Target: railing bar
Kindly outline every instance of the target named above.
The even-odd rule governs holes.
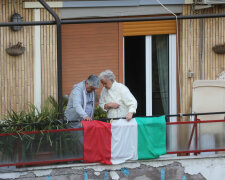
[[[194,124],[195,130],[195,150],[199,149],[198,148],[198,134],[197,125],[199,124],[195,123],[197,124]],[[195,117],[195,121],[198,121],[199,123],[199,119],[197,118],[197,114]],[[196,155],[197,155],[197,153],[193,153]]]
[[[170,125],[183,124],[187,124],[202,123],[210,123],[221,122],[225,122],[225,118],[224,120],[206,120],[194,121],[190,121],[174,122],[167,122],[166,125]],[[0,127],[10,127],[21,126],[32,125],[30,126],[35,125],[33,126],[38,125],[47,125],[50,123],[25,123],[21,124],[17,124],[9,125],[0,124]],[[75,120],[71,121],[62,121],[68,123],[80,122],[80,120]],[[60,125],[64,124],[61,122],[55,122],[50,124],[58,125],[56,124]],[[112,119],[103,119],[105,120],[99,119],[95,119],[99,121],[105,121],[103,122],[108,121]],[[124,119],[126,118],[113,118],[113,120]]]
[[[33,21],[31,22],[0,22],[0,27],[15,26],[15,25],[26,26],[30,26],[45,25],[54,25],[57,23],[54,21]]]
[[[225,149],[207,149],[205,150],[194,150],[180,151],[172,151],[165,153],[168,154],[172,154],[187,153],[195,153],[208,152],[212,152],[225,151]]]
[[[64,129],[50,130],[34,131],[23,131],[16,133],[0,133],[0,137],[2,136],[17,135],[19,134],[17,133],[22,134],[32,134],[45,133],[49,133],[60,132],[75,131],[82,131],[85,129],[81,128],[71,128],[69,129]]]
[[[33,134],[40,133],[57,132],[74,131],[80,131],[84,129],[82,128],[69,128],[67,129],[60,129],[50,130],[34,131],[23,131],[16,133],[0,133],[0,136],[17,135],[19,134],[17,133],[24,134]],[[206,120],[202,121],[191,121],[175,122],[167,122],[166,125],[171,125],[186,124],[190,124],[207,123],[224,122],[225,122],[225,120]],[[22,125],[20,124],[16,125],[18,126]],[[5,126],[3,127],[7,127],[9,126]]]
[[[47,164],[51,163],[51,164],[59,162],[75,161],[79,161],[84,159],[82,158],[77,158],[75,159],[68,159],[56,160],[40,161],[28,162],[22,163],[18,163],[4,164],[0,165],[0,167],[11,166],[18,166],[33,165]]]
[[[61,24],[75,24],[94,23],[103,23],[120,22],[124,22],[143,21],[150,21],[169,20],[176,20],[176,18],[179,19],[189,19],[208,18],[220,18],[225,17],[225,15],[223,14],[205,14],[203,15],[197,15],[179,16],[176,17],[172,16],[167,16],[149,17],[134,17],[120,18],[122,17],[114,18],[108,18],[90,19],[84,19],[66,20],[62,20],[61,18]],[[0,27],[11,26],[19,25],[22,26],[43,25],[55,25],[56,23],[56,21],[34,21],[36,22],[30,21],[26,21],[24,22],[0,22]]]
[[[167,122],[166,125],[170,125],[183,124],[193,124],[208,123],[212,123],[221,122],[225,122],[225,118],[224,120],[206,120],[194,121],[190,121],[176,122]]]

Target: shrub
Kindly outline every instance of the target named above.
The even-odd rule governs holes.
[[[101,109],[101,108],[99,105],[95,107],[94,118],[95,119],[102,119],[107,118],[107,113]]]

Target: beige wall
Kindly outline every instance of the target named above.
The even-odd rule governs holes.
[[[33,30],[31,26],[22,27],[21,31],[14,32],[8,27],[0,27],[0,93],[0,114],[5,113],[12,108],[17,111],[22,109],[27,108],[27,102],[33,102],[33,51],[32,44],[33,46],[32,38],[32,34]],[[0,11],[0,22],[9,22],[12,14],[14,13],[13,2],[12,0],[2,0],[0,3],[1,10]],[[16,57],[10,56],[6,53],[5,49],[11,45],[17,44],[18,41],[22,42],[26,49],[24,54],[20,56]],[[32,21],[32,10],[24,10],[22,7],[22,0],[20,1],[16,1],[15,6],[15,11],[22,16],[24,21]]]
[[[192,113],[192,86],[194,81],[199,79],[210,80],[215,80],[220,72],[225,70],[225,55],[221,55],[215,54],[212,48],[214,45],[221,44],[225,44],[225,18],[207,18],[203,19],[195,19],[181,20],[179,24],[180,30],[180,44],[179,48],[180,56],[180,62],[178,63],[180,66],[180,81],[181,95],[179,104],[180,112],[185,113]],[[210,14],[225,14],[225,8],[216,7],[197,11],[193,11],[191,4],[183,7],[183,15]],[[187,125],[182,125],[184,126],[179,126],[178,133],[178,139],[179,145],[183,147],[187,146],[189,140],[190,130]],[[189,79],[187,75],[188,71],[194,72],[194,77]],[[183,117],[181,121],[189,120],[189,117]],[[202,58],[202,68],[201,65],[201,56]]]
[[[217,55],[212,51],[212,47],[217,44],[220,44],[225,42],[224,32],[225,26],[224,18],[208,18],[203,20],[199,19],[180,20],[180,44],[179,48],[180,54],[180,63],[181,97],[182,113],[191,113],[192,85],[193,81],[200,78],[200,59],[202,51],[203,64],[202,69],[203,79],[216,79],[218,73],[225,70],[225,55]],[[32,37],[33,35],[34,27],[30,26],[25,26],[18,32],[14,32],[8,27],[0,27],[0,114],[5,113],[12,108],[17,111],[27,109],[29,103],[33,103],[34,96],[33,81],[33,54],[34,54]],[[56,31],[55,26],[41,26],[42,78],[42,104],[50,94],[57,97],[57,80],[56,47]],[[9,22],[11,16],[14,12],[13,4],[13,0],[0,0],[0,22]],[[225,14],[225,8],[216,7],[197,11],[194,12],[190,6],[186,5],[183,9],[183,15],[221,13]],[[21,14],[24,21],[32,21],[34,18],[34,14],[32,9],[24,9],[22,6],[22,0],[17,0],[15,4],[15,11]],[[6,52],[5,49],[11,45],[16,44],[18,41],[22,42],[26,49],[23,55],[16,57],[9,56]],[[41,20],[53,20],[52,16],[45,10],[41,8]],[[194,72],[194,78],[188,78],[187,73],[189,70]],[[201,23],[203,23],[203,29],[201,29]],[[58,8],[53,10],[59,12]]]
[[[34,51],[33,46],[33,38],[34,26],[24,26],[21,30],[16,32],[12,31],[9,27],[0,27],[0,115],[5,114],[8,110],[12,109],[16,111],[25,110],[27,109],[29,103],[33,103],[34,99],[33,74],[34,70],[33,63],[34,59],[33,58]],[[49,95],[57,96],[57,87],[56,64],[56,33],[55,26],[41,26],[41,49],[42,57],[41,55],[42,67],[42,102],[44,102]],[[9,22],[12,14],[14,13],[14,7],[13,0],[0,0],[0,22]],[[19,13],[23,17],[23,21],[34,21],[34,13],[32,9],[23,9],[23,0],[15,0],[15,12]],[[24,54],[16,57],[11,56],[6,53],[5,49],[11,45],[17,44],[18,41],[22,42],[26,49]],[[41,12],[41,20],[52,20],[52,18],[46,10],[42,9]]]
[[[212,49],[213,46],[219,44],[225,44],[225,18],[207,18],[203,19],[196,19],[180,20],[180,61],[181,91],[181,104],[183,109],[182,112],[185,113],[192,113],[192,85],[194,80],[201,79],[201,66],[200,62],[201,56],[202,51],[202,57],[203,62],[202,67],[202,79],[208,80],[212,80],[216,79],[218,74],[225,70],[225,55],[219,55],[215,53]],[[213,8],[204,9],[204,10],[193,11],[191,6],[183,6],[183,15],[211,14],[225,14],[225,8],[221,8],[217,6]],[[189,70],[194,72],[194,78],[188,78],[187,74]],[[203,24],[201,28],[201,23]]]

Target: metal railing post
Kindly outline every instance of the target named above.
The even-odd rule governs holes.
[[[196,123],[194,124],[195,128],[195,151],[199,150],[198,149],[198,132],[197,128],[198,124]],[[197,116],[196,114],[195,117],[195,122],[198,121]],[[197,155],[198,153],[199,152],[195,152],[194,155]]]
[[[61,34],[61,21],[57,14],[56,14],[44,0],[38,0],[51,15],[55,18],[57,29],[57,64],[58,82],[58,100],[59,108],[58,106],[59,113],[59,117],[58,117],[60,120],[63,119],[63,114],[62,99],[63,101],[62,92],[62,51]]]

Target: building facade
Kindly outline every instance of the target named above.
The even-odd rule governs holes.
[[[89,74],[98,74],[106,69],[110,69],[115,73],[117,81],[121,82],[127,85],[139,102],[137,115],[146,115],[186,113],[192,113],[192,85],[194,80],[205,79],[216,79],[225,68],[225,54],[217,54],[212,50],[212,46],[223,44],[225,39],[224,34],[225,23],[223,17],[216,18],[148,21],[77,24],[62,24],[62,61],[63,95],[69,94],[74,84],[87,78]],[[20,31],[14,31],[9,27],[0,27],[0,35],[1,39],[0,46],[0,81],[1,85],[0,112],[4,114],[11,109],[18,111],[28,108],[29,103],[35,104],[39,109],[50,95],[57,97],[57,81],[56,28],[53,24],[44,26],[23,26]],[[187,15],[216,14],[225,14],[225,7],[221,4],[195,5],[192,1],[174,0],[167,3],[162,0],[163,5],[158,2],[146,1],[48,1],[50,6],[55,10],[61,19],[103,18],[107,19],[113,17],[141,17]],[[49,21],[54,19],[37,1],[8,0],[1,1],[0,22],[11,22],[11,17],[14,13],[18,13],[23,17],[23,21]],[[5,49],[19,42],[25,47],[25,52],[19,56],[10,56]]]

